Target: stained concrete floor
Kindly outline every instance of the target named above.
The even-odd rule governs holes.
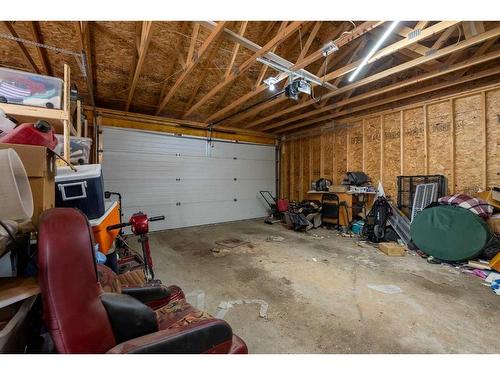
[[[424,259],[410,254],[404,257],[388,257],[373,247],[359,244],[356,239],[338,236],[336,231],[319,229],[304,233],[291,232],[278,224],[268,225],[259,220],[244,221],[158,232],[150,235],[157,276],[165,283],[179,285],[186,292],[204,291],[205,310],[215,315],[221,301],[245,299],[261,299],[269,304],[266,318],[259,317],[259,304],[236,305],[225,314],[234,332],[246,340],[250,353],[500,353],[500,299],[476,277],[464,274],[449,266],[428,264]],[[244,240],[250,244],[216,253],[212,252],[212,248],[221,248],[214,242],[232,238]],[[391,285],[401,288],[398,293],[388,294],[368,287]],[[284,237],[282,242],[266,241],[271,235]]]

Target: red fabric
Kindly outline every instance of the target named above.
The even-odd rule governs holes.
[[[486,201],[476,198],[470,196],[465,194],[456,194],[439,198],[438,203],[443,204],[452,205],[467,209],[481,217],[486,220],[493,214],[493,206],[489,205]]]
[[[282,213],[288,211],[288,205],[289,207],[288,200],[284,199],[278,199],[277,202],[277,206],[278,212]]]
[[[44,307],[44,319],[52,338],[59,353],[103,353],[116,345],[111,326],[105,309],[100,300],[101,288],[97,278],[89,225],[84,215],[76,209],[68,208],[56,208],[44,212],[40,219],[38,246],[39,281]]]

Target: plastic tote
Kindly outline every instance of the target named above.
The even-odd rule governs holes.
[[[35,106],[49,108],[61,109],[61,102],[63,87],[63,80],[57,78],[4,68],[0,68],[0,102],[30,106]]]
[[[58,167],[56,171],[55,181],[56,207],[72,207],[80,210],[90,219],[95,219],[103,216],[105,209],[103,189],[103,182],[101,164],[90,164],[75,166],[78,172],[74,172],[70,167]]]
[[[92,141],[90,138],[70,136],[70,158],[67,158],[64,154],[63,150],[64,140],[64,136],[55,134],[59,143],[53,151],[58,154],[63,156],[66,160],[70,160],[71,163],[77,165],[88,164],[89,162],[91,146],[92,146]]]

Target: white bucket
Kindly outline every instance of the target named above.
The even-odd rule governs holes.
[[[0,219],[5,220],[24,220],[31,219],[34,210],[32,193],[27,174],[23,164],[16,151],[12,149],[2,149],[0,153]]]
[[[4,111],[0,108],[0,136],[4,135],[10,132],[15,128],[16,124],[7,118]]]

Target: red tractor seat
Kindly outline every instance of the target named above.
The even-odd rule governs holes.
[[[56,208],[44,212],[40,218],[38,248],[39,281],[44,309],[44,320],[58,352],[63,353],[221,353],[248,353],[247,347],[244,342],[232,332],[231,327],[224,321],[196,309],[185,301],[176,290],[171,291],[178,296],[156,311],[138,299],[124,292],[125,288],[119,293],[105,293],[99,282],[90,228],[86,218],[80,211],[70,208]]]

